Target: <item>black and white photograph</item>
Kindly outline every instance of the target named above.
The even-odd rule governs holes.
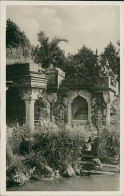
[[[121,177],[120,161],[122,160],[120,150],[120,141],[124,138],[119,136],[122,130],[120,128],[120,102],[121,76],[120,72],[121,52],[121,38],[120,34],[121,20],[120,15],[121,9],[119,4],[100,5],[96,3],[92,4],[51,3],[27,4],[10,3],[6,5],[6,12],[4,20],[5,60],[3,64],[5,72],[5,125],[1,133],[4,132],[5,152],[5,172],[6,194],[16,194],[28,192],[42,192],[50,194],[50,192],[58,193],[70,192],[91,193],[95,191],[103,193],[117,192],[120,193]]]

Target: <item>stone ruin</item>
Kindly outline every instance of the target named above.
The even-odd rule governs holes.
[[[41,69],[38,65],[31,61],[29,62],[19,62],[14,63],[14,62],[7,64],[6,73],[6,90],[7,88],[6,97],[6,112],[7,122],[11,122],[15,120],[20,123],[26,122],[26,127],[32,131],[34,130],[34,124],[43,119],[51,119],[52,122],[59,123],[78,124],[83,125],[87,123],[92,123],[96,126],[100,126],[103,124],[110,125],[110,107],[112,102],[118,94],[118,83],[114,75],[111,70],[109,70],[107,66],[101,67],[97,63],[94,70],[94,74],[89,78],[79,73],[73,73],[69,76],[65,78],[65,73],[60,69],[52,66],[48,69]]]

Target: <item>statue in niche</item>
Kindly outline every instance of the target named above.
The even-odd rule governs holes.
[[[94,73],[95,76],[101,76],[99,77],[106,76],[111,76],[112,80],[111,84],[112,83],[113,86],[115,84],[114,79],[115,81],[115,77],[113,72],[109,65],[109,62],[107,58],[105,63],[106,64],[102,66],[100,61],[100,57],[99,59],[97,48],[96,51],[96,62],[93,73]]]
[[[61,122],[62,123],[63,122],[64,124],[65,118],[65,113],[66,109],[64,105],[59,103],[59,104],[56,105],[54,112],[55,118],[57,122]]]
[[[36,100],[35,105],[35,118],[39,120],[42,119],[49,119],[50,117],[50,105],[47,99],[47,98],[46,94],[41,94],[40,96],[39,94],[39,98],[40,99]]]
[[[98,93],[100,94],[94,94],[93,98],[92,96],[91,107],[93,112],[92,113],[92,121],[95,125],[99,126],[102,125],[102,124],[104,120],[104,110],[106,106],[105,102],[104,101],[102,93]]]

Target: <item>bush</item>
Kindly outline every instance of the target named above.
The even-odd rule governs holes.
[[[31,135],[29,131],[27,130],[25,126],[15,126],[7,129],[7,181],[9,185],[13,183],[18,183],[22,184],[30,179],[30,170],[35,169],[34,176],[42,177],[43,176],[53,176],[54,171],[58,170],[62,176],[70,164],[75,169],[75,164],[78,165],[78,160],[82,160],[83,156],[86,152],[85,148],[86,148],[85,144],[88,142],[89,138],[92,143],[92,149],[95,145],[94,151],[94,155],[100,157],[107,157],[118,158],[120,150],[120,143],[119,132],[111,126],[109,127],[103,127],[98,130],[98,135],[96,128],[92,125],[88,124],[85,126],[75,125],[71,126],[69,125],[65,125],[59,126],[54,124],[48,120],[42,120],[35,128],[35,132]],[[96,141],[98,142],[98,146],[96,145]],[[95,152],[98,151],[98,154]]]
[[[64,125],[60,127],[54,124],[49,121],[41,121],[41,123],[36,127],[35,132],[33,136],[34,140],[34,142],[32,146],[32,150],[37,153],[40,152],[42,157],[44,157],[46,161],[49,166],[55,169],[63,170],[69,164],[74,162],[78,158],[82,156],[82,150],[84,146],[85,143],[90,136],[93,141],[97,133],[95,128],[92,126],[88,125],[85,127],[77,125],[73,126],[68,125]],[[40,155],[39,158],[40,160]]]
[[[61,174],[65,171],[69,164],[73,165],[77,159],[82,157],[84,145],[90,137],[93,141],[97,133],[95,128],[91,125],[82,126],[78,125],[71,126],[69,125],[58,126],[54,124],[48,120],[42,120],[35,128],[35,130],[32,136],[25,126],[15,126],[7,128],[7,178],[14,182],[15,177],[18,173],[21,179],[28,174],[29,170],[35,167],[35,174],[42,176],[42,174],[47,175],[48,173],[52,173],[51,170],[59,170]],[[24,162],[21,160],[22,154],[25,158]],[[22,179],[21,182],[22,184]]]
[[[30,131],[25,128],[27,127],[23,126],[19,126],[18,123],[16,126],[8,127],[7,128],[7,148],[11,148],[11,150],[12,150],[14,154],[19,155],[23,154],[28,153],[29,149],[29,144],[28,144],[31,136],[30,133]]]
[[[21,156],[19,155],[25,155],[29,153],[29,144],[27,149],[27,142],[28,144],[30,140],[30,136],[31,137],[29,132],[26,128],[25,126],[21,126],[17,125],[18,126],[7,127],[7,136],[6,155],[6,172],[7,180],[6,178],[7,186],[7,187],[16,184],[23,184],[23,183],[28,181],[30,177],[30,170],[31,168],[26,166],[22,160]]]
[[[98,139],[98,144],[99,142],[98,147],[99,145],[98,150],[98,155],[100,156],[104,156],[110,158],[119,158],[120,156],[120,135],[119,131],[118,131],[111,126],[109,127],[104,127],[99,130]]]

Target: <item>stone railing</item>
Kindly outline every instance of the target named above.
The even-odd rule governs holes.
[[[92,86],[95,90],[111,90],[115,92],[117,95],[118,93],[118,82],[111,76],[102,76],[100,77],[93,77],[91,78]]]

